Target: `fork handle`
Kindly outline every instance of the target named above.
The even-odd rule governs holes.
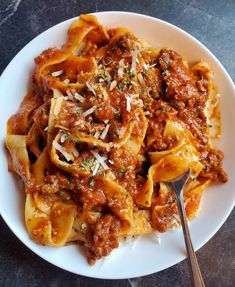
[[[192,283],[194,287],[205,287],[205,286],[200,270],[199,266],[194,249],[192,243],[188,227],[188,223],[187,223],[185,210],[184,206],[183,195],[182,197],[183,192],[181,192],[180,195],[176,196],[179,213],[183,230],[184,238],[187,251],[190,270],[191,275]]]

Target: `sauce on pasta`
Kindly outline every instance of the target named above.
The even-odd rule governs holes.
[[[19,175],[24,182],[26,195],[25,216],[26,226],[31,239],[40,244],[52,246],[62,246],[76,241],[84,246],[90,264],[107,255],[119,245],[119,241],[128,237],[154,232],[164,232],[178,225],[180,221],[174,195],[165,182],[191,168],[192,176],[186,186],[184,196],[187,218],[191,219],[197,215],[203,190],[212,182],[227,182],[227,176],[222,167],[223,153],[212,145],[211,139],[220,136],[220,122],[218,96],[213,86],[212,71],[207,63],[202,62],[192,65],[184,61],[177,52],[169,49],[156,49],[137,37],[126,28],[107,29],[100,25],[94,16],[82,15],[69,28],[67,41],[60,49],[52,48],[44,51],[35,60],[36,66],[32,82],[32,88],[23,100],[17,112],[8,120],[6,142],[9,153],[9,169]]]

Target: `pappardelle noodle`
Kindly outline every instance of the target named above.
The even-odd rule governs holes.
[[[220,116],[218,102],[218,95],[213,85],[212,72],[208,64],[204,62],[199,62],[193,65],[184,61],[178,53],[169,49],[156,49],[137,37],[126,28],[107,29],[99,24],[95,16],[82,15],[69,26],[67,42],[59,49],[50,48],[41,53],[35,60],[36,66],[30,91],[24,98],[17,112],[8,121],[7,128],[6,145],[9,151],[9,170],[18,174],[23,180],[26,194],[25,221],[30,238],[39,244],[51,246],[62,246],[75,242],[83,245],[90,264],[107,255],[119,245],[119,241],[131,236],[141,235],[152,232],[164,232],[178,225],[180,221],[174,195],[165,182],[192,168],[192,175],[185,188],[184,199],[187,216],[189,220],[197,215],[203,190],[212,182],[227,182],[227,176],[222,167],[223,153],[212,145],[211,139],[220,136]]]

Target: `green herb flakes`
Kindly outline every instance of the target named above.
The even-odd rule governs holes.
[[[123,168],[121,168],[116,171],[119,173],[125,173],[126,170]]]
[[[119,83],[118,86],[119,91],[123,92],[125,88],[126,85],[122,83]]]
[[[162,74],[164,76],[169,76],[171,74],[169,70],[168,71],[167,69],[163,71]]]
[[[95,183],[95,182],[94,178],[90,178],[88,182],[88,183],[90,187],[94,187]]]
[[[86,170],[86,171],[90,171],[91,165],[92,167],[93,161],[94,161],[92,157],[89,157],[85,159],[80,165],[80,167]]]

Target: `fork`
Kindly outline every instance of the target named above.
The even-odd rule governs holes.
[[[180,217],[184,236],[185,245],[186,245],[188,261],[191,278],[192,282],[192,286],[197,287],[205,287],[196,256],[193,246],[188,226],[186,216],[184,205],[183,197],[183,193],[184,187],[189,178],[191,174],[191,169],[190,169],[186,171],[186,172],[170,181],[166,182],[167,185],[174,191],[176,198],[176,200]]]

